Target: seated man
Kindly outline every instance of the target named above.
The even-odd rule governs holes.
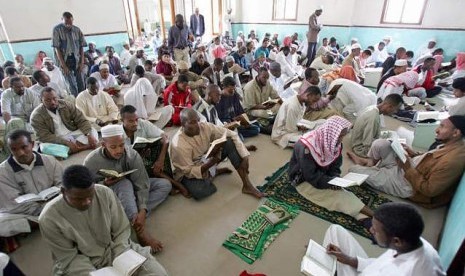
[[[120,90],[119,85],[114,75],[110,74],[109,69],[109,65],[104,63],[103,63],[99,65],[99,71],[94,73],[90,74],[90,77],[92,77],[96,79],[98,83],[99,89],[103,90],[103,91],[108,93],[111,95],[118,94],[119,90]]]
[[[284,101],[279,110],[274,123],[271,135],[272,141],[283,148],[290,146],[292,147],[299,140],[302,135],[302,131],[307,129],[299,128],[297,124],[302,120],[307,105],[311,105],[319,100],[321,96],[321,92],[317,86],[309,86],[305,92],[296,95]]]
[[[95,176],[100,169],[109,169],[114,170],[120,173],[134,169],[138,169],[127,176],[118,178],[112,177],[99,177],[97,180],[104,185],[110,187],[119,199],[129,220],[131,221],[138,238],[142,245],[151,247],[154,252],[162,251],[163,247],[162,243],[150,236],[148,231],[145,227],[145,222],[147,214],[165,200],[171,190],[171,185],[168,180],[161,178],[149,178],[142,159],[138,153],[133,149],[125,145],[124,136],[124,128],[120,125],[109,125],[102,128],[102,146],[89,153],[83,163]]]
[[[39,99],[29,88],[25,88],[22,80],[18,77],[14,77],[9,79],[11,87],[5,90],[1,95],[1,104],[2,116],[7,126],[5,130],[6,134],[13,129],[30,122],[31,115],[36,107],[40,105]]]
[[[58,99],[56,92],[51,87],[45,87],[41,93],[41,99],[42,103],[32,112],[31,119],[31,124],[40,142],[47,143],[63,144],[70,148],[70,153],[75,153],[86,150],[96,148],[98,136],[96,130],[92,128],[90,123],[81,111],[72,104],[64,100]]]
[[[25,130],[15,130],[8,135],[7,141],[7,145],[11,153],[8,159],[0,164],[0,214],[4,215],[13,214],[28,216],[38,216],[44,205],[42,202],[30,202],[16,203],[15,198],[25,194],[37,194],[53,186],[60,186],[63,169],[59,162],[54,157],[47,155],[43,155],[33,151],[34,143],[29,132]],[[24,217],[11,220],[3,221],[0,230],[0,236],[4,237],[23,232],[30,232],[30,228]],[[24,223],[19,223],[22,219]]]
[[[465,115],[465,77],[461,77],[463,78],[458,78],[454,80],[452,84],[454,96],[459,99],[457,103],[455,105],[449,106],[445,106],[442,111],[448,111],[449,115],[453,116],[454,115]]]
[[[70,91],[69,86],[64,76],[59,67],[57,67],[54,63],[53,59],[49,58],[50,57],[45,57],[43,60],[43,67],[41,70],[45,72],[49,77],[50,78],[50,82],[55,83],[58,85],[60,92],[62,91],[66,91],[67,95]]]
[[[407,69],[408,65],[407,60],[403,59],[398,59],[400,60],[396,60],[393,68],[389,69],[381,78],[377,86],[377,90],[375,91],[379,91],[384,82],[389,78],[393,76],[398,75],[407,71]]]
[[[133,87],[140,78],[145,78],[149,80],[152,85],[154,91],[157,95],[157,97],[162,94],[164,89],[166,85],[166,81],[161,75],[155,74],[149,71],[146,71],[144,67],[140,65],[136,65],[135,71],[131,79],[130,86]]]
[[[191,91],[188,85],[188,77],[185,75],[179,75],[178,79],[165,89],[164,94],[164,106],[171,106],[175,109],[171,119],[173,124],[177,126],[181,124],[180,117],[180,113],[182,109],[187,107],[191,107]]]
[[[386,74],[387,71],[393,67],[394,67],[395,63],[395,61],[401,59],[405,59],[406,57],[406,50],[404,47],[400,47],[396,49],[395,55],[394,55],[387,57],[387,58],[382,65],[383,69],[382,70],[382,75]]]
[[[280,64],[276,62],[272,62],[270,65],[270,82],[273,87],[278,93],[279,97],[283,99],[287,99],[292,97],[297,93],[290,87],[292,83],[292,82],[285,83],[282,75],[281,66]]]
[[[177,70],[176,65],[172,59],[170,53],[165,51],[162,55],[161,59],[159,61],[156,66],[156,73],[164,77],[167,82],[167,83],[171,83],[172,80]]]
[[[236,81],[230,76],[226,76],[223,81],[223,90],[219,102],[215,105],[218,115],[219,120],[225,124],[230,123],[239,119],[238,116],[245,113],[241,103],[241,99],[240,95],[236,91]],[[255,136],[259,134],[260,130],[258,123],[253,123],[255,124],[242,125],[237,128],[240,138],[246,138]]]
[[[333,116],[318,128],[303,135],[294,146],[294,150],[289,165],[289,180],[291,185],[295,186],[298,193],[308,200],[331,211],[338,211],[353,217],[366,227],[370,225],[370,218],[373,214],[372,210],[367,206],[356,196],[351,192],[328,183],[336,177],[340,177],[342,162],[342,140],[349,130],[352,124],[347,120],[338,116]]]
[[[189,71],[188,63],[184,61],[179,61],[177,66],[178,72],[173,78],[173,82],[177,81],[179,75],[186,75],[188,79],[188,85],[191,90],[196,93],[196,96],[201,95],[199,96],[203,96],[205,95],[204,90],[206,86],[207,81],[203,78],[195,73],[191,71]]]
[[[283,75],[287,78],[293,77],[298,74],[297,73],[292,62],[292,57],[290,53],[291,51],[289,47],[286,46],[285,45],[277,55],[276,58],[276,62],[280,64],[282,71]]]
[[[143,67],[144,67],[145,71],[148,72],[153,73],[151,74],[156,74],[156,69],[153,62],[152,60],[146,60]]]
[[[213,65],[208,68],[207,68],[202,72],[201,76],[206,78],[209,80],[210,84],[215,84],[219,86],[220,87],[222,87],[221,81],[223,80],[225,76],[225,72],[223,70],[224,64],[223,60],[219,58],[215,58]]]
[[[244,86],[244,106],[250,116],[259,118],[261,132],[269,135],[271,134],[273,122],[282,101],[277,92],[271,85],[269,81],[269,72],[265,67],[261,67],[258,72],[258,75]],[[264,105],[264,103],[270,99],[278,100],[278,104],[272,103]]]
[[[219,36],[216,36],[213,41],[214,43],[210,49],[211,49],[211,53],[212,55],[216,60],[216,58],[225,59],[223,58],[227,55],[227,51],[226,49],[222,44]]]
[[[437,252],[430,243],[421,237],[424,227],[424,223],[419,212],[411,205],[404,203],[384,203],[375,211],[372,222],[371,232],[377,244],[383,248],[388,248],[387,251],[377,258],[369,258],[360,245],[350,233],[340,225],[331,225],[326,232],[323,244],[327,249],[327,253],[337,258],[337,274],[346,276],[359,275],[392,275],[403,276],[418,275],[431,276],[446,275],[441,265],[440,259]]]
[[[254,59],[250,66],[254,71],[258,73],[260,69],[261,68],[263,67],[269,70],[270,63],[267,60],[264,54],[263,53],[259,55],[258,58]]]
[[[111,123],[116,123],[118,120],[118,108],[109,94],[105,92],[100,90],[99,82],[93,77],[88,77],[86,83],[87,89],[78,94],[76,98],[76,106],[83,114],[86,119],[91,122],[93,127],[97,129]]]
[[[43,71],[38,70],[33,72],[32,76],[33,78],[37,83],[31,86],[29,90],[33,91],[37,98],[39,99],[40,97],[41,90],[45,88],[46,87],[50,87],[55,90],[61,99],[68,99],[68,94],[66,90],[64,90],[60,89],[58,85],[50,80],[50,77]]]
[[[270,52],[268,48],[269,40],[269,38],[264,38],[260,47],[256,48],[254,56],[255,56],[255,59],[259,59],[257,58],[261,55],[264,55],[266,59],[267,58],[269,57]]]
[[[406,163],[397,160],[396,155],[392,149],[390,140],[380,139],[373,142],[367,158],[361,158],[354,155],[349,155],[356,164],[348,171],[370,175],[366,181],[369,185],[386,193],[403,198],[407,198],[416,203],[427,208],[434,208],[448,204],[451,200],[465,168],[465,163],[457,160],[465,160],[465,148],[463,139],[465,135],[465,117],[456,115],[442,121],[440,125],[436,130],[436,138],[441,144],[437,148],[422,154],[414,151],[406,146],[404,148],[408,154]]]
[[[328,54],[329,55],[323,55],[315,58],[311,64],[310,67],[318,70],[322,70],[329,71],[335,69],[334,61],[334,57],[333,56]]]
[[[119,60],[121,59],[115,55],[114,52],[115,52],[113,47],[111,46],[107,46],[106,49],[106,59],[108,59],[109,71],[110,73],[119,79],[119,81],[126,84],[129,83],[129,78],[125,71],[125,70],[128,65],[129,64],[121,64],[124,63],[129,63],[129,61],[131,57],[130,53],[128,52],[129,57],[125,57],[123,54],[121,57],[122,60],[126,58],[124,62]],[[125,67],[124,69],[122,68]]]
[[[359,62],[359,57],[361,53],[361,48],[360,44],[356,43],[351,46],[351,52],[344,60],[342,64],[342,66],[344,66],[348,65],[353,67],[359,80],[361,80],[357,82],[363,83],[365,76],[361,67],[360,60]]]
[[[22,75],[19,75],[15,67],[13,66],[9,66],[4,69],[5,75],[5,76],[2,81],[2,84],[3,90],[10,88],[10,79],[14,77],[19,77],[23,83],[26,88],[28,88],[32,86],[31,80],[26,76]]]
[[[125,134],[125,145],[129,147],[133,145],[137,137],[149,139],[160,137],[162,137],[162,145],[158,155],[153,162],[149,160],[152,156],[150,152],[147,152],[148,156],[144,156],[140,153],[145,165],[149,177],[161,177],[170,181],[173,187],[179,191],[184,197],[189,197],[189,194],[182,184],[172,178],[171,163],[167,171],[165,165],[165,160],[167,156],[169,157],[168,151],[169,139],[162,130],[152,123],[146,120],[139,118],[136,113],[136,108],[130,105],[125,105],[120,111],[121,119],[123,123],[123,127]]]
[[[189,70],[192,72],[196,73],[197,75],[201,75],[204,70],[210,67],[210,63],[206,60],[206,55],[203,53],[197,53],[196,58],[194,62],[193,61]]]
[[[435,84],[433,68],[436,62],[436,60],[432,57],[430,57],[425,59],[424,63],[418,66],[414,69],[419,75],[419,80],[417,84],[417,85],[422,87],[426,90],[427,98],[431,98],[437,95],[441,92],[442,88],[440,86],[436,86]]]
[[[63,181],[62,194],[46,205],[39,219],[39,223],[42,236],[50,248],[54,262],[53,275],[86,275],[95,270],[112,265],[113,260],[127,250],[132,249],[147,259],[134,275],[168,275],[165,270],[150,253],[150,248],[141,246],[130,240],[131,232],[130,223],[126,217],[120,203],[109,188],[94,183],[94,176],[86,167],[79,165],[74,165],[67,168],[63,175]]]
[[[201,114],[201,115],[206,122],[222,127],[224,126],[223,122],[219,119],[217,109],[216,111],[215,105],[219,103],[221,97],[220,92],[220,87],[214,84],[209,84],[206,89],[206,93],[205,100],[201,98],[199,100],[192,108]]]
[[[247,63],[246,65],[245,54],[247,53],[247,49],[245,46],[241,46],[243,47],[238,48],[238,50],[232,54],[232,56],[234,59],[235,63],[242,67],[240,68],[247,69]]]
[[[173,138],[170,153],[175,171],[175,179],[181,182],[187,189],[194,199],[198,200],[206,197],[216,192],[216,188],[212,181],[213,177],[217,174],[231,172],[226,168],[216,170],[217,164],[228,157],[240,176],[243,184],[242,188],[242,192],[260,198],[265,196],[253,186],[248,176],[249,164],[249,153],[235,132],[229,130],[223,127],[219,127],[209,123],[204,122],[200,122],[199,114],[193,109],[187,108],[182,110],[180,116],[182,127]],[[216,148],[207,160],[204,156],[209,148],[212,141],[221,137],[226,132],[228,138],[227,142],[221,147]]]
[[[367,154],[373,142],[380,137],[381,129],[381,115],[389,116],[397,112],[404,102],[401,96],[397,94],[390,94],[380,104],[367,107],[357,116],[352,130],[351,131],[351,144],[353,152],[358,156],[363,157],[367,157]]]
[[[144,49],[140,47],[138,47],[134,55],[130,58],[128,68],[129,69],[127,74],[129,79],[131,79],[133,74],[135,71],[135,67],[138,65],[144,65],[144,64],[146,60],[144,53]],[[157,72],[158,74],[158,69]]]

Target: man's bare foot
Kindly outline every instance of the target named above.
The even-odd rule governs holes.
[[[246,149],[249,151],[256,151],[257,149],[258,148],[254,145],[248,145],[250,146],[246,146]]]
[[[347,155],[355,164],[359,165],[366,166],[368,162],[367,161],[365,158],[362,158],[356,155],[355,153],[349,151],[348,150]]]
[[[247,185],[249,186],[244,186],[242,189],[242,193],[247,194],[249,194],[255,197],[260,199],[261,198],[266,196],[265,194],[261,192],[251,185]]]
[[[233,173],[232,172],[232,170],[228,168],[218,168],[216,171],[216,175],[229,174]]]
[[[144,230],[144,232],[137,235],[139,241],[142,246],[150,246],[153,253],[161,252],[163,249],[163,244],[158,240],[152,237],[146,232]]]
[[[172,196],[174,196],[180,194],[180,191],[178,189],[174,189],[174,187],[170,192],[169,194]]]

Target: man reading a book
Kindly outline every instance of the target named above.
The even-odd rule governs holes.
[[[337,258],[337,275],[351,276],[352,275],[389,275],[406,276],[414,275],[431,276],[446,275],[441,265],[439,257],[437,252],[430,243],[421,237],[424,227],[424,223],[422,218],[418,211],[412,205],[405,203],[384,203],[375,212],[372,221],[372,226],[370,230],[376,243],[383,248],[387,248],[387,251],[377,258],[369,258],[361,246],[349,232],[340,225],[331,225],[326,232],[323,244],[327,249],[327,253]]]
[[[89,154],[84,161],[84,165],[97,175],[100,169],[108,169],[116,171],[120,173],[136,169],[136,171],[126,176],[117,178],[113,177],[101,177],[97,179],[102,184],[112,189],[121,202],[127,216],[131,221],[137,235],[138,239],[142,245],[151,247],[154,252],[161,251],[163,247],[162,243],[150,236],[148,232],[145,228],[145,220],[148,213],[165,200],[171,190],[171,185],[169,181],[163,178],[149,178],[142,159],[138,153],[133,149],[125,145],[123,127],[119,125],[109,125],[101,128],[102,138],[102,146],[96,149]]]
[[[150,139],[161,137],[160,141],[161,145],[153,145],[159,149],[159,155],[153,160],[151,159],[152,155],[150,152],[146,152],[146,154],[139,153],[147,167],[147,161],[150,165],[150,170],[146,170],[149,176],[161,177],[169,180],[175,189],[179,191],[183,196],[188,197],[190,196],[188,192],[182,184],[175,180],[169,172],[165,170],[165,160],[167,156],[169,156],[168,150],[169,144],[169,139],[162,130],[152,123],[143,119],[137,117],[136,108],[130,105],[126,105],[121,108],[120,113],[123,124],[123,127],[125,136],[124,140],[126,146],[131,147],[138,137]],[[147,150],[152,151],[157,149],[151,148]]]
[[[404,146],[406,153],[406,163],[400,161],[391,146],[391,142],[385,139],[379,139],[374,141],[365,159],[352,154],[348,156],[357,164],[348,171],[369,175],[366,183],[379,190],[398,197],[407,198],[427,208],[433,208],[445,205],[451,201],[465,168],[465,145],[463,139],[465,135],[465,117],[456,115],[442,121],[436,131],[436,140],[441,144],[435,148],[424,153],[415,152],[411,148]]]
[[[365,108],[356,119],[352,130],[351,131],[351,142],[353,153],[349,152],[347,154],[355,154],[361,157],[367,157],[367,154],[374,140],[378,139],[380,137],[381,129],[381,115],[391,115],[397,112],[402,105],[403,101],[402,96],[395,94],[390,94],[384,99],[382,103]]]
[[[39,218],[39,222],[42,237],[51,249],[54,262],[53,275],[86,275],[95,270],[112,265],[113,260],[120,255],[130,249],[145,257],[146,261],[141,266],[134,275],[167,275],[166,271],[150,253],[150,247],[143,247],[130,240],[131,231],[129,222],[124,213],[123,207],[109,188],[94,183],[94,176],[89,169],[80,165],[74,165],[69,167],[64,171],[63,180],[62,194],[47,204]]]
[[[227,157],[231,162],[237,171],[243,183],[242,192],[260,198],[265,196],[253,186],[248,176],[249,168],[249,156],[250,154],[235,132],[206,122],[200,122],[200,116],[194,109],[184,109],[180,115],[182,128],[174,135],[170,150],[173,165],[175,169],[175,179],[181,182],[187,189],[194,199],[198,200],[206,197],[216,192],[216,188],[212,181],[215,175],[227,172],[231,172],[226,168],[220,169],[216,169],[217,165]],[[209,156],[205,156],[214,140],[226,136],[225,142],[220,143],[213,147]]]
[[[33,151],[34,143],[31,138],[31,134],[25,130],[15,130],[9,134],[7,141],[7,145],[10,150],[11,154],[5,161],[0,164],[0,214],[4,215],[9,214],[13,214],[29,216],[38,216],[45,203],[38,201],[17,203],[15,199],[20,196],[26,194],[38,194],[49,187],[61,185],[61,178],[63,171],[61,164],[53,157],[48,155],[43,155]],[[11,236],[23,232],[30,232],[30,228],[25,218],[19,218],[3,221],[1,221],[0,236]]]

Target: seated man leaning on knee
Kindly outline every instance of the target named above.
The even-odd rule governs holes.
[[[323,244],[327,249],[327,253],[337,258],[337,274],[346,276],[357,275],[383,275],[408,276],[412,275],[433,276],[446,275],[441,265],[438,254],[431,244],[421,237],[424,227],[424,223],[422,218],[418,211],[411,205],[404,203],[387,203],[382,205],[375,211],[372,224],[370,231],[374,239],[379,246],[388,250],[377,258],[369,258],[361,246],[349,232],[339,225],[331,225],[326,232]]]
[[[132,148],[125,145],[124,136],[124,128],[120,125],[109,125],[101,128],[102,138],[102,145],[90,153],[84,161],[84,165],[91,170],[92,173],[99,174],[99,170],[103,169],[116,171],[120,173],[132,170],[137,170],[130,174],[122,177],[100,177],[98,180],[106,186],[112,189],[121,202],[127,216],[131,221],[140,243],[145,246],[150,246],[154,252],[161,251],[163,247],[162,243],[149,235],[145,228],[145,221],[148,213],[165,200],[171,190],[171,185],[168,180],[161,178],[149,178],[142,159],[140,155]]]
[[[350,167],[348,171],[370,175],[365,182],[375,188],[391,195],[406,198],[427,208],[433,208],[445,205],[451,201],[465,168],[465,146],[464,142],[465,132],[465,116],[456,115],[442,121],[436,131],[436,139],[439,144],[436,148],[423,153],[416,152],[404,145],[407,155],[407,159],[405,163],[397,159],[396,155],[392,149],[390,141],[383,139],[375,140],[367,154],[368,158],[363,158],[350,153],[349,157],[358,165]]]
[[[69,167],[64,171],[63,180],[62,194],[46,205],[39,219],[39,223],[43,239],[47,243],[51,250],[54,263],[53,270],[53,275],[88,276],[93,271],[112,265],[114,259],[130,249],[147,258],[133,275],[144,276],[152,275],[161,276],[166,276],[167,272],[150,253],[150,248],[141,246],[130,240],[131,232],[129,222],[120,203],[109,188],[94,183],[94,176],[86,167],[79,165],[74,165]]]
[[[170,152],[174,169],[175,179],[180,181],[187,189],[194,199],[202,199],[216,192],[216,188],[212,181],[215,175],[230,171],[226,168],[216,170],[218,163],[228,157],[240,176],[243,184],[242,189],[243,193],[250,194],[258,198],[263,197],[263,194],[256,189],[252,184],[248,176],[249,166],[248,158],[250,154],[236,133],[223,127],[216,126],[210,123],[200,122],[200,115],[194,110],[189,108],[181,110],[181,128],[175,135],[172,140]],[[227,138],[227,142],[221,147],[216,147],[213,151],[209,158],[205,157],[211,142],[223,136],[226,132]]]
[[[91,123],[87,120],[82,112],[71,103],[58,98],[56,91],[49,87],[42,89],[41,96],[42,103],[32,112],[31,119],[31,124],[40,142],[47,143],[63,144],[70,148],[70,153],[75,153],[89,149],[93,149],[97,146],[98,138],[97,131],[91,127]]]
[[[54,157],[47,155],[43,155],[33,151],[34,143],[29,132],[25,130],[18,129],[10,133],[7,139],[7,145],[11,153],[7,160],[0,164],[0,214],[12,214],[28,216],[38,216],[44,206],[43,202],[31,201],[19,203],[14,200],[23,194],[38,194],[44,190],[52,187],[61,185],[63,169],[59,162]],[[3,222],[0,228],[0,236],[8,236],[23,232],[29,232],[30,229],[27,223],[19,223],[26,220],[18,216],[18,219],[13,219]]]

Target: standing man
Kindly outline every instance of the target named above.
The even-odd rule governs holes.
[[[194,35],[196,39],[199,37],[200,37],[200,41],[205,32],[205,28],[204,17],[203,15],[199,14],[199,9],[197,6],[195,9],[195,13],[191,15],[190,20],[190,32]]]
[[[54,27],[52,35],[52,46],[55,50],[55,55],[58,63],[62,70],[64,75],[68,82],[70,87],[71,92],[75,97],[79,92],[84,90],[84,86],[81,72],[84,66],[85,58],[83,47],[88,46],[82,32],[78,27],[73,25],[73,15],[69,12],[64,12],[62,16],[62,23],[61,23]]]
[[[168,36],[168,46],[173,55],[175,62],[179,62],[179,61],[183,60],[189,63],[189,51],[188,38],[192,39],[192,34],[187,26],[184,22],[184,18],[181,14],[177,14],[175,18],[175,25],[170,28]]]
[[[318,35],[322,27],[318,20],[318,18],[322,13],[322,7],[320,6],[309,18],[309,31],[307,34],[308,43],[307,56],[307,67],[310,66],[310,65],[315,57],[316,53],[316,48],[318,40]]]

